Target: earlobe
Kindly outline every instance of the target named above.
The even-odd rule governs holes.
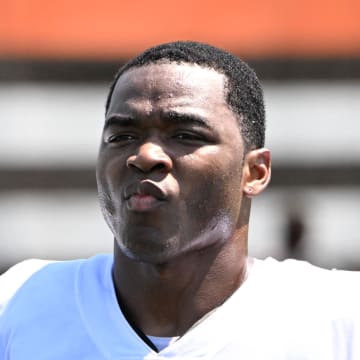
[[[243,181],[242,185],[244,194],[248,197],[252,197],[257,195],[261,193],[267,186],[270,180],[271,176],[271,155],[269,150],[265,148],[251,150],[246,156],[244,161],[243,174]]]

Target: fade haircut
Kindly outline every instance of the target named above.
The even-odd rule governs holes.
[[[203,43],[188,41],[179,41],[159,45],[151,48],[129,61],[118,71],[110,88],[106,103],[106,112],[108,111],[112,95],[117,82],[121,75],[128,70],[135,67],[140,67],[151,64],[168,62],[196,64],[203,67],[213,69],[226,76],[225,93],[227,103],[237,117],[238,122],[245,145],[246,151],[256,148],[260,148],[264,146],[265,136],[265,111],[263,97],[263,92],[259,81],[254,71],[243,61],[237,57],[221,49]]]

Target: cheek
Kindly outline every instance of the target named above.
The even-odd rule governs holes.
[[[204,218],[205,221],[212,214],[226,213],[233,218],[237,218],[237,212],[240,208],[241,196],[242,191],[241,187],[242,165],[241,161],[233,159],[240,159],[235,155],[221,153],[223,154],[214,154],[210,157],[203,158],[192,155],[185,159],[188,171],[184,172],[189,177],[184,181],[187,185],[181,188],[183,197],[187,198],[187,206],[190,207],[189,213],[196,213],[198,219]]]
[[[119,184],[121,180],[122,173],[124,169],[124,164],[123,160],[121,156],[113,156],[111,157],[106,154],[104,154],[99,158],[97,168],[97,180],[100,185],[109,195],[113,193],[117,193],[120,188]]]
[[[111,222],[119,207],[119,203],[121,200],[121,192],[119,184],[120,180],[121,172],[120,162],[118,157],[111,158],[104,154],[100,154],[97,165],[96,172],[97,181],[98,193],[101,209],[108,224]]]

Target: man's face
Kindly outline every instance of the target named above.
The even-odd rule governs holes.
[[[241,177],[244,147],[236,117],[225,101],[225,76],[213,70],[189,64],[162,63],[133,68],[121,75],[114,90],[105,123],[97,168],[97,177],[100,201],[103,213],[121,251],[131,258],[149,263],[163,263],[189,251],[200,250],[212,245],[223,243],[231,237],[239,222],[242,193]]]

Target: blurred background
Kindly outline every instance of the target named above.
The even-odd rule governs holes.
[[[250,254],[261,258],[272,256],[279,259],[290,257],[308,260],[318,265],[330,268],[360,269],[360,4],[357,0],[335,1],[330,0],[302,1],[275,0],[271,1],[207,1],[51,0],[0,0],[0,272],[19,261],[28,258],[69,259],[112,250],[112,237],[102,218],[97,201],[94,167],[104,116],[104,104],[109,85],[117,69],[132,56],[152,45],[172,40],[199,40],[227,49],[250,63],[256,70],[264,86],[267,114],[267,145],[273,152],[273,178],[269,189],[254,201],[250,235]]]

